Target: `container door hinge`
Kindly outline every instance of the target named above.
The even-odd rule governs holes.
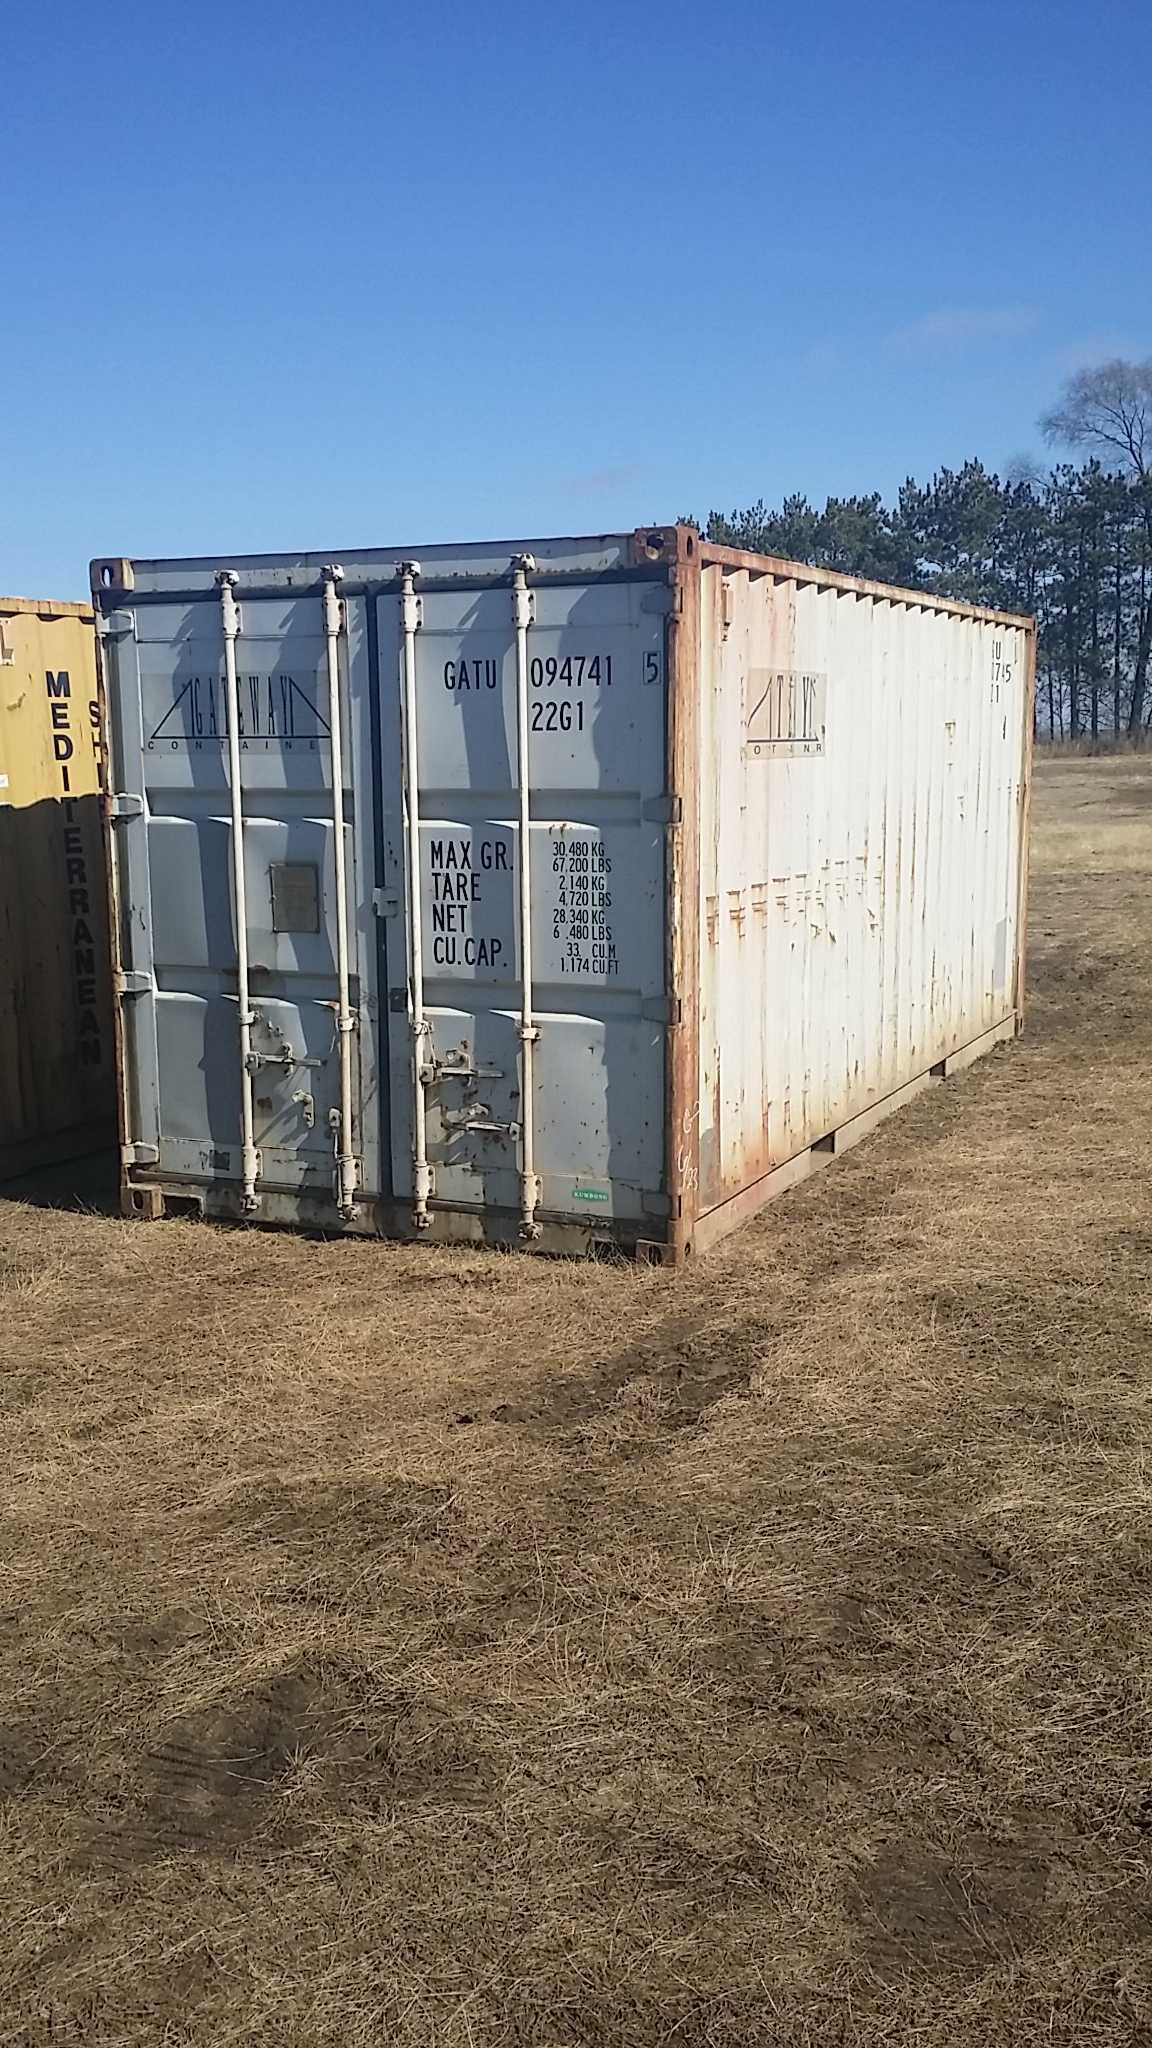
[[[143,816],[144,812],[144,800],[142,796],[134,793],[118,792],[109,794],[107,798],[107,815],[110,820],[116,822]]]
[[[96,633],[101,639],[133,636],[135,628],[135,615],[128,611],[115,611],[106,615],[97,613],[96,622]]]
[[[123,1145],[121,1149],[122,1164],[126,1167],[158,1165],[160,1156],[158,1147],[147,1142],[136,1142]]]
[[[375,888],[372,893],[372,907],[374,915],[379,918],[390,918],[397,915],[400,904],[400,896],[397,890]]]
[[[641,813],[642,819],[647,822],[676,826],[682,824],[683,814],[683,801],[679,795],[666,794],[648,800],[643,803]]]
[[[146,971],[130,970],[119,970],[115,977],[116,993],[122,996],[131,996],[155,993],[156,984],[153,976]]]
[[[667,1192],[662,1191],[644,1190],[641,1195],[641,1206],[646,1215],[667,1219],[671,1217],[673,1207],[671,1198]]]
[[[640,1015],[645,1020],[672,1026],[679,1025],[681,1021],[682,1006],[679,998],[662,996],[643,998],[640,1008]]]

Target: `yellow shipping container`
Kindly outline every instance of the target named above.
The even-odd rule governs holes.
[[[114,1056],[101,798],[101,738],[92,611],[83,605],[0,597],[0,1178],[97,1148],[115,1135]]]

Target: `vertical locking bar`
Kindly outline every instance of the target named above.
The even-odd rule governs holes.
[[[235,645],[242,625],[234,593],[238,578],[234,570],[222,570],[217,575],[224,646],[227,732],[231,809],[231,873],[236,941],[239,1018],[242,1133],[242,1210],[251,1215],[259,1206],[256,1184],[261,1164],[254,1140],[252,1028],[255,1020],[250,1001],[243,804],[241,773],[239,696]]]
[[[534,1141],[534,1049],[539,1034],[534,1021],[532,939],[531,846],[530,837],[529,678],[527,634],[535,615],[535,601],[526,578],[537,566],[531,553],[511,557],[513,612],[516,640],[516,709],[518,798],[518,920],[520,955],[521,1011],[519,1034],[521,1044],[520,1233],[525,1240],[539,1239],[542,1230],[536,1216],[540,1190],[535,1168]]]
[[[336,1190],[338,1213],[347,1221],[354,1215],[358,1171],[353,1142],[352,1036],[357,1023],[351,1007],[346,857],[346,836],[339,647],[345,612],[337,591],[344,572],[338,564],[323,567],[323,612],[327,659],[332,799],[332,814],[336,901],[337,978],[338,982],[337,1025],[339,1052],[339,1121],[337,1131]]]
[[[403,746],[408,900],[409,1006],[412,1053],[412,1126],[413,1220],[418,1231],[429,1228],[428,1200],[432,1191],[432,1176],[427,1157],[426,1040],[429,1030],[424,1010],[423,929],[422,879],[420,853],[418,723],[415,637],[422,623],[422,602],[413,585],[420,572],[420,563],[408,560],[397,567],[401,587]]]

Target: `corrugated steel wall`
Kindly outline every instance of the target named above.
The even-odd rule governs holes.
[[[0,597],[0,1178],[111,1139],[114,1133],[113,1052],[104,856],[100,800],[100,729],[91,610],[78,606]]]
[[[720,562],[703,568],[700,700],[701,844],[700,1211],[744,1189],[1013,1014],[1016,1004],[1021,805],[1028,635],[1023,627]]]

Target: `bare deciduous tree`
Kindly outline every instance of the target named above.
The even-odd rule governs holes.
[[[710,539],[956,597],[1000,610],[1035,615],[1039,626],[1039,731],[1055,738],[1147,741],[1152,733],[1152,360],[1145,363],[1112,362],[1075,375],[1043,425],[1050,439],[1082,451],[1077,465],[1061,460],[1048,473],[1027,453],[1010,460],[1004,480],[973,459],[958,469],[941,468],[923,485],[909,477],[890,506],[876,494],[828,500],[822,510],[798,494],[773,507],[763,500],[729,515],[712,512],[705,531]]]
[[[1093,450],[1105,465],[1124,478],[1138,503],[1144,534],[1146,556],[1152,553],[1152,362],[1152,357],[1136,363],[1118,359],[1076,373],[1068,382],[1061,400],[1043,419],[1042,427],[1048,441]],[[1141,606],[1129,712],[1129,731],[1136,735],[1142,730],[1149,661],[1152,650],[1152,602],[1145,600]]]

